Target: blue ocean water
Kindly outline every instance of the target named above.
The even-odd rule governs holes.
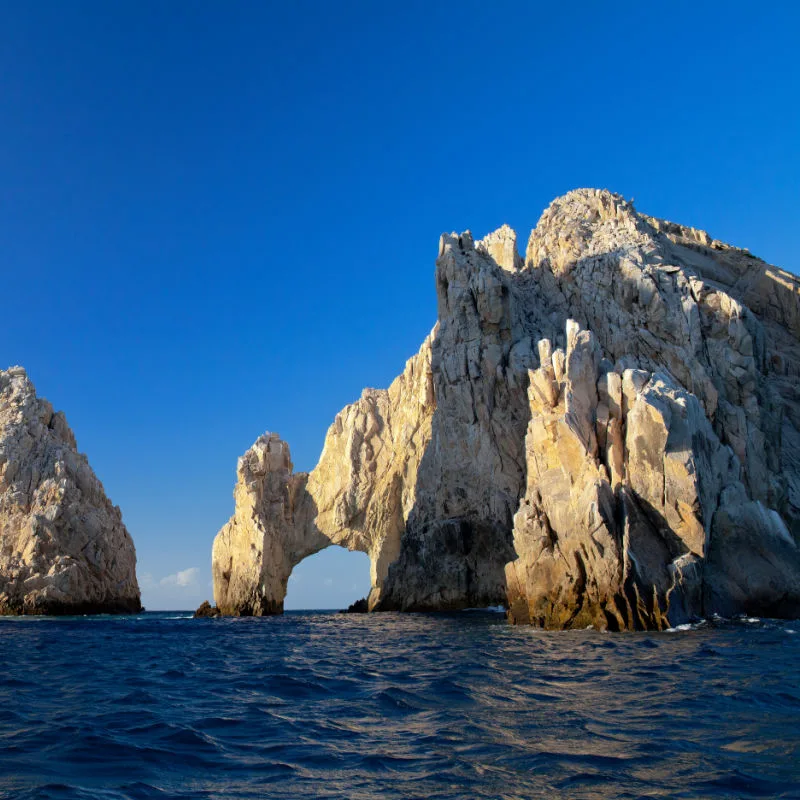
[[[800,623],[740,620],[657,634],[603,634],[592,631],[548,632],[507,625],[502,615],[483,612],[425,615],[341,615],[325,612],[291,612],[275,618],[193,620],[185,611],[124,617],[0,619],[0,797],[98,800],[196,798],[611,798],[800,798]]]

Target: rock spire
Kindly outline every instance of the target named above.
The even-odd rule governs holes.
[[[134,613],[141,610],[134,544],[123,523],[119,508],[112,505],[84,455],[78,453],[75,439],[62,412],[55,412],[49,402],[37,397],[33,386],[21,366],[0,371],[0,614]]]

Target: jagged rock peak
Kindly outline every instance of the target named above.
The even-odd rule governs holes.
[[[578,259],[616,250],[630,250],[638,246],[646,247],[652,243],[652,229],[636,211],[632,203],[621,196],[606,190],[590,189],[576,189],[554,200],[543,213],[529,238],[525,259],[526,267],[540,267],[547,264],[557,276]]]
[[[514,272],[523,268],[524,262],[517,248],[517,234],[509,225],[503,224],[500,228],[489,234],[477,243],[476,248],[480,251],[485,253],[495,260],[497,264],[506,270]]]
[[[291,459],[289,447],[276,433],[266,432],[260,436],[246,453],[238,459],[237,470],[239,480],[248,484],[270,472],[282,472],[291,473],[293,466]]]
[[[120,509],[112,505],[84,455],[77,452],[76,440],[62,412],[55,412],[48,401],[37,397],[33,385],[22,367],[0,370],[0,614],[131,613],[141,611],[134,544],[122,521]]]

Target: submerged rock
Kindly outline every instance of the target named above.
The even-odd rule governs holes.
[[[140,594],[136,576],[136,556],[133,542],[123,523],[119,508],[112,505],[84,455],[78,453],[75,439],[62,412],[55,412],[48,401],[36,397],[34,387],[21,367],[0,371],[0,614],[49,614],[138,613],[141,609]]]
[[[363,598],[358,600],[353,603],[345,610],[340,611],[339,613],[367,613],[369,609],[367,598]]]
[[[212,606],[208,601],[204,601],[194,613],[194,618],[212,618],[222,616],[218,608]]]
[[[506,226],[476,243],[470,233],[442,235],[436,267],[438,322],[431,335],[388,390],[368,390],[338,415],[326,438],[319,464],[310,474],[293,475],[287,445],[273,434],[261,438],[240,461],[235,514],[214,542],[214,596],[225,613],[280,613],[290,571],[303,557],[334,543],[369,553],[373,569],[369,610],[437,610],[507,604],[511,621],[552,627],[661,628],[711,613],[792,616],[800,614],[800,282],[793,276],[699,231],[641,215],[619,195],[585,188],[555,199],[530,235],[524,263],[516,251],[516,234]]]

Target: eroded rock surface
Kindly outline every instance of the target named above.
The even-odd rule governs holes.
[[[678,386],[668,373],[629,369],[620,372],[603,363],[594,336],[571,320],[567,327],[567,352],[552,351],[549,340],[540,341],[541,366],[530,374],[529,395],[531,415],[526,438],[527,490],[515,519],[514,544],[519,557],[506,568],[512,620],[535,623],[546,627],[661,628],[703,613],[703,564],[722,490],[744,492],[736,455],[718,439],[697,398]],[[553,364],[563,360],[565,367],[558,379]]]
[[[370,557],[372,589],[368,600],[372,609],[378,603],[389,566],[397,557],[406,520],[414,503],[417,471],[429,439],[434,396],[431,380],[431,347],[429,338],[388,390],[365,390],[360,400],[340,411],[328,432],[320,461],[312,473],[293,473],[289,447],[276,433],[262,435],[239,461],[234,515],[213,541],[212,566],[215,602],[223,614],[258,615],[281,613],[292,567],[308,556],[333,544],[367,553]]]
[[[431,610],[509,604],[513,620],[552,627],[659,628],[709,613],[796,615],[800,606],[800,559],[800,288],[796,278],[702,232],[642,215],[617,194],[591,189],[571,192],[553,202],[530,235],[524,263],[516,251],[516,235],[507,225],[476,243],[470,233],[442,235],[436,267],[438,322],[431,336],[388,391],[370,390],[340,413],[327,435],[320,463],[309,475],[292,475],[286,445],[270,438],[286,457],[279,463],[250,451],[243,460],[260,466],[239,470],[236,512],[214,545],[215,597],[226,613],[268,613],[281,610],[287,577],[298,560],[332,543],[368,552],[373,568],[369,609]]]
[[[34,387],[21,367],[0,371],[0,614],[134,613],[141,610],[134,544],[123,523],[119,508],[112,505],[84,455],[78,453],[75,439],[62,412],[55,412],[48,401],[36,397]]]

